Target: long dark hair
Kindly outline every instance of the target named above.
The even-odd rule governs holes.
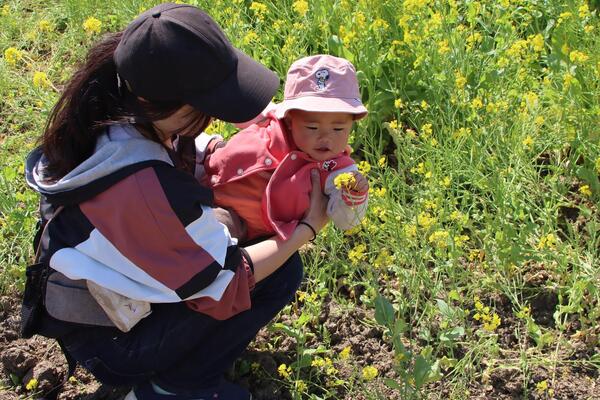
[[[185,104],[180,101],[143,101],[129,91],[123,83],[119,88],[116,66],[113,59],[114,52],[122,36],[121,32],[106,35],[89,50],[85,61],[74,74],[51,112],[41,139],[41,145],[48,162],[46,169],[46,179],[52,181],[60,179],[92,155],[98,137],[106,126],[122,123],[133,123],[140,127],[140,132],[150,139],[159,143],[163,142],[152,122],[169,117]],[[200,132],[210,124],[210,117],[198,111],[193,111],[193,117],[180,131]]]

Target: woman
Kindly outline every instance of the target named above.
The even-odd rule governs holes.
[[[198,184],[192,173],[206,152],[201,142],[191,140],[207,127],[213,117],[233,123],[253,119],[268,103],[279,85],[276,75],[232,46],[215,22],[202,11],[189,5],[162,4],[143,13],[122,32],[108,37],[91,49],[85,64],[76,72],[52,112],[40,146],[27,158],[27,183],[41,193],[41,225],[46,227],[38,233],[38,266],[49,267],[49,277],[44,281],[45,302],[39,318],[31,318],[30,332],[58,338],[65,351],[101,381],[111,385],[136,385],[128,399],[195,398],[246,399],[252,396],[243,388],[223,381],[223,375],[258,332],[291,300],[301,280],[303,267],[296,251],[326,225],[325,200],[315,174],[310,210],[288,240],[269,239],[241,248],[212,210],[212,192]],[[131,301],[125,305],[135,326],[120,330],[115,327],[114,316],[103,311],[88,290],[92,285]],[[150,314],[141,306],[152,303]]]

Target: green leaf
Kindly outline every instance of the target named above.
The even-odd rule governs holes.
[[[375,300],[375,318],[378,323],[387,327],[391,329],[394,325],[395,318],[393,306],[384,296],[378,295]]]
[[[418,390],[425,382],[426,384],[426,379],[429,374],[431,369],[431,364],[422,356],[420,355],[416,357],[414,368],[414,372],[413,374],[415,382],[415,386]]]
[[[384,381],[385,385],[392,389],[400,390],[401,389],[401,385],[397,382],[394,380],[389,378],[385,378]]]

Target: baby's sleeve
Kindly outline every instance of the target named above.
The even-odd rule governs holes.
[[[204,132],[194,139],[195,145],[195,164],[194,175],[198,181],[202,182],[206,174],[204,163],[207,154],[209,154],[211,149],[214,149],[216,143],[223,141],[223,137],[217,134],[213,135],[208,134]]]
[[[327,214],[338,228],[345,230],[350,229],[358,225],[365,216],[368,204],[368,191],[363,192],[347,191],[336,188],[334,182],[335,177],[341,174],[358,170],[357,165],[353,164],[349,166],[335,171],[327,177],[324,188],[324,193],[329,196],[327,208]]]

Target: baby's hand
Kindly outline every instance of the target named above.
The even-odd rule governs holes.
[[[345,189],[349,190],[362,193],[368,191],[369,187],[369,184],[367,178],[363,176],[360,172],[356,171],[351,172],[354,177],[354,182]]]

